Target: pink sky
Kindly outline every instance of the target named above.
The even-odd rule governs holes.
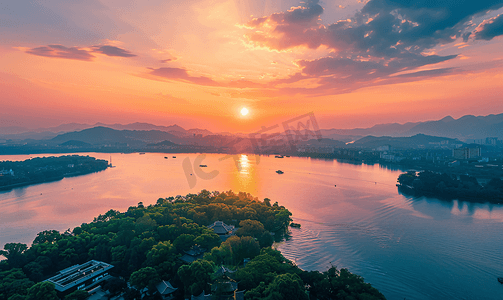
[[[48,127],[70,122],[91,123],[117,123],[148,122],[160,125],[178,124],[186,128],[201,127],[216,131],[252,131],[313,110],[321,128],[369,127],[378,123],[436,120],[448,115],[456,118],[466,114],[481,115],[503,112],[503,38],[503,1],[463,1],[431,3],[427,1],[316,1],[229,0],[147,1],[102,0],[80,1],[47,0],[43,1],[11,1],[0,8],[0,126]],[[238,112],[245,106],[250,112],[245,118]]]

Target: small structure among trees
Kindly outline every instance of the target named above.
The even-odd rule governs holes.
[[[214,223],[208,226],[208,228],[213,229],[215,233],[219,235],[224,242],[228,237],[229,237],[235,234],[235,230],[236,230],[234,225],[228,225],[226,224],[222,221],[215,221]]]
[[[179,288],[175,288],[167,281],[163,280],[156,285],[156,288],[161,296],[163,300],[168,300],[173,299],[173,293]]]

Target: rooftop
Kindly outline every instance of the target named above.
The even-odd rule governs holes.
[[[226,224],[222,221],[215,221],[214,223],[208,226],[208,228],[212,229],[216,232],[214,233],[221,235],[225,235],[233,231],[236,228],[232,225],[228,225]]]
[[[55,284],[55,289],[60,292],[63,292],[88,280],[99,275],[104,273],[114,267],[109,264],[98,261],[92,260],[80,265],[75,265],[65,269],[61,271],[56,275],[46,280],[54,284]]]
[[[168,281],[164,281],[163,279],[163,281],[157,284],[156,287],[160,294],[163,295],[168,295],[172,293],[178,289],[176,288],[174,288]]]

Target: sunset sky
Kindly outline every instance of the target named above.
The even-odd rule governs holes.
[[[503,0],[466,1],[462,0],[386,0],[297,1],[283,0],[190,0],[183,1],[77,0],[0,0],[0,126],[48,127],[66,123],[119,123],[146,122],[162,125],[177,124],[185,128],[206,128],[213,131],[249,132],[313,111],[321,128],[343,128],[366,127],[381,123],[433,120],[450,115],[456,118],[467,114],[484,115],[503,112]],[[239,113],[244,107],[250,111],[245,117]]]

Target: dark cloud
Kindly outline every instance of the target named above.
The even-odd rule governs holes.
[[[174,60],[170,58],[168,59],[160,60],[161,63],[166,63]]]
[[[475,33],[475,39],[478,40],[490,40],[497,36],[503,35],[503,14],[500,14],[500,15],[485,21],[478,26],[474,33]]]
[[[93,47],[94,51],[100,53],[104,54],[108,56],[127,57],[134,57],[138,56],[134,54],[127,50],[118,47],[106,45],[102,46],[95,46]]]
[[[503,0],[486,0],[482,1],[464,0],[433,1],[425,0],[412,1],[408,0],[371,0],[365,6],[357,17],[362,21],[368,18],[373,18],[370,22],[360,25],[366,32],[370,32],[369,39],[366,44],[366,48],[381,53],[400,42],[398,50],[418,53],[422,51],[433,47],[440,43],[451,42],[462,35],[467,26],[466,22],[473,16],[503,7]]]
[[[474,1],[470,0],[446,1],[437,1],[421,0],[417,1],[403,0],[371,0],[351,20],[344,20],[325,26],[318,22],[323,10],[316,1],[307,2],[304,7],[296,7],[281,13],[276,13],[270,16],[251,20],[247,25],[253,31],[247,35],[250,40],[277,50],[282,50],[302,45],[311,48],[317,48],[322,45],[328,46],[338,52],[346,52],[380,56],[385,57],[393,57],[400,52],[420,53],[441,43],[450,42],[462,35],[467,27],[465,23],[473,16],[490,10],[503,7],[503,1],[497,0]]]
[[[220,84],[212,80],[211,78],[202,76],[197,77],[195,76],[191,76],[187,73],[186,69],[180,68],[175,68],[164,67],[156,69],[151,68],[150,74],[156,76],[172,80],[183,81],[194,83],[199,85],[214,86],[219,86]]]
[[[87,61],[91,61],[95,57],[86,50],[77,48],[78,47],[72,47],[68,48],[64,46],[60,45],[49,45],[30,49],[25,52],[27,53],[40,56],[60,58],[79,60]]]
[[[284,50],[300,46],[316,49],[321,46],[327,47],[333,51],[330,56],[315,60],[296,62],[302,71],[288,78],[276,81],[271,84],[291,83],[306,79],[318,78],[319,86],[314,90],[350,90],[368,85],[394,83],[401,73],[406,71],[412,74],[414,69],[453,59],[457,55],[441,56],[424,54],[437,45],[451,42],[459,37],[468,38],[466,31],[470,26],[469,22],[472,17],[503,7],[503,0],[486,0],[482,1],[462,0],[433,1],[429,0],[370,0],[353,18],[326,25],[322,24],[320,20],[323,10],[316,1],[308,1],[302,6],[293,8],[287,11],[252,20],[246,24],[249,31],[246,36],[251,41],[274,50]],[[481,30],[477,32],[479,39],[490,39],[497,35],[503,34],[503,19],[499,16],[487,22]],[[409,75],[400,76],[401,80],[412,80],[430,74],[434,76],[447,73],[446,68],[439,71],[422,71],[415,76]],[[298,91],[306,90],[297,88],[291,90]]]

